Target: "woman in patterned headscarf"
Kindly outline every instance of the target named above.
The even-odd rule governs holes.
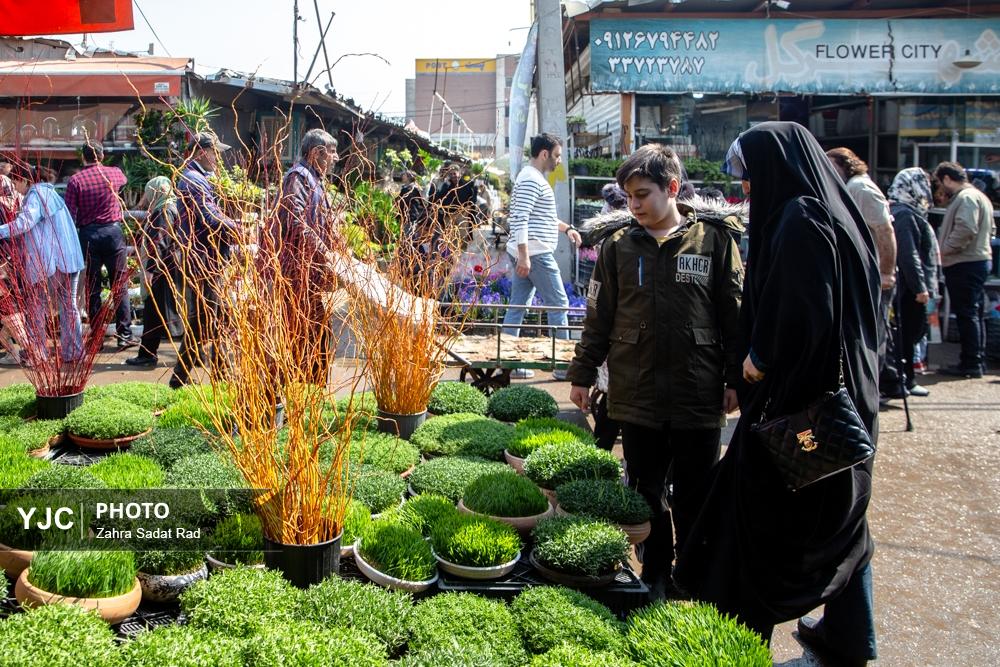
[[[169,322],[177,318],[170,283],[178,270],[173,255],[173,235],[171,231],[179,218],[172,181],[164,176],[159,176],[147,181],[142,200],[147,207],[147,216],[144,230],[146,259],[145,266],[145,278],[147,293],[144,303],[143,320],[143,332],[137,356],[126,360],[127,365],[142,367],[156,366],[158,349]]]
[[[916,384],[914,373],[914,347],[927,331],[927,303],[937,296],[939,255],[936,237],[927,219],[927,214],[933,198],[929,177],[921,168],[915,167],[902,170],[895,177],[888,191],[897,247],[898,297],[897,313],[900,324],[901,354],[908,391],[914,396],[927,396],[930,390]]]

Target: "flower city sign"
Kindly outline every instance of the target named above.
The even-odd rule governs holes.
[[[653,19],[649,20],[593,20],[590,30],[592,91],[597,92],[703,92],[736,93],[784,92],[822,94],[1000,94],[1000,20],[736,20]],[[982,63],[971,69],[959,68],[953,63],[971,58]]]

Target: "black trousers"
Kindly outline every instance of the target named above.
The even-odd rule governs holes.
[[[622,422],[622,439],[628,485],[638,491],[646,500],[652,509],[651,529],[650,537],[637,548],[637,555],[642,563],[642,579],[651,582],[661,576],[669,575],[675,555],[674,536],[676,530],[676,551],[680,552],[705,499],[709,474],[719,459],[721,450],[721,429],[676,429],[668,426],[658,429]],[[669,471],[673,490],[671,508],[668,512],[663,501]]]
[[[983,318],[982,306],[988,261],[963,262],[944,268],[945,282],[951,302],[951,311],[955,314],[959,333],[961,348],[959,365],[962,369],[971,370],[982,368],[984,361],[984,337],[982,332]]]
[[[915,295],[910,290],[903,289],[900,294],[899,311],[897,315],[900,329],[901,356],[907,387],[912,388],[915,383],[914,365],[915,347],[927,331],[928,326],[926,308],[925,304],[916,302]]]
[[[91,224],[79,228],[79,238],[86,265],[86,277],[88,294],[87,313],[90,322],[94,322],[101,307],[102,278],[101,273],[102,268],[106,269],[110,288],[127,267],[127,258],[126,243],[119,223]],[[119,337],[131,337],[131,305],[126,291],[116,309],[115,320],[116,332]]]
[[[209,349],[209,345],[215,340],[218,326],[217,317],[219,306],[219,296],[208,282],[200,284],[197,293],[189,287],[185,291],[187,311],[187,324],[174,368],[172,381],[185,385],[190,382],[190,373],[194,368],[211,363],[215,353],[215,349]]]
[[[156,358],[162,339],[167,332],[164,316],[168,315],[168,310],[172,304],[173,297],[170,286],[170,277],[159,272],[151,271],[147,294],[144,301],[143,316],[143,333],[141,337],[138,354],[140,358]]]

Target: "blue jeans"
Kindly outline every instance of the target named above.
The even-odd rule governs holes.
[[[523,278],[514,273],[512,280],[510,306],[529,305],[537,291],[545,306],[556,306],[566,309],[569,304],[558,266],[552,253],[541,253],[530,257],[530,271],[528,276]],[[509,307],[506,311],[503,323],[505,327],[503,331],[507,334],[518,336],[520,331],[516,326],[522,323],[525,311],[521,308]],[[568,319],[566,310],[545,311],[548,325],[567,327]],[[569,339],[569,331],[565,329],[555,331],[555,338]]]
[[[944,268],[945,283],[950,298],[951,310],[955,314],[960,338],[961,349],[959,366],[966,370],[980,369],[984,363],[983,336],[981,332],[983,324],[982,304],[984,296],[984,286],[988,271],[988,260],[963,262]]]
[[[50,321],[48,304],[56,301],[59,317],[60,357],[63,362],[76,361],[82,356],[82,326],[76,299],[80,273],[67,274],[57,271],[45,281],[41,281],[33,286],[37,296],[33,297],[34,306],[26,314],[26,325],[30,350],[36,357],[44,359],[48,356],[47,346],[48,330]]]

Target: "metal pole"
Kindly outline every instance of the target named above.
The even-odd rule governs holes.
[[[294,0],[293,5],[293,83],[297,88],[298,82],[297,70],[298,60],[297,52],[298,42],[297,32],[299,15],[298,10],[298,0]]]
[[[321,34],[321,45],[324,57],[329,86],[332,90],[334,87],[332,77],[331,67],[325,42],[325,30],[322,36]],[[321,23],[320,12],[318,4],[318,0],[314,0],[314,6],[316,14],[317,26]],[[332,12],[330,20],[332,21],[335,12]]]
[[[320,47],[317,47],[304,79],[305,82],[310,82],[311,78],[311,73],[314,67],[320,51]],[[326,26],[320,34],[321,45],[325,43],[325,38],[332,23],[332,21],[336,13],[331,11],[331,15]]]

